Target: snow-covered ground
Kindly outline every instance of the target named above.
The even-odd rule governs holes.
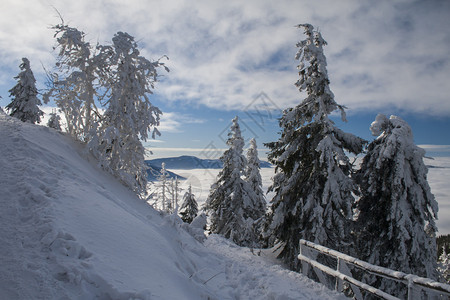
[[[437,224],[439,230],[438,235],[450,234],[450,157],[437,157],[433,159],[425,158],[424,163],[429,166],[428,179],[431,189],[439,205],[438,219]],[[209,192],[210,187],[220,170],[216,169],[194,169],[184,170],[178,169],[173,171],[188,179],[180,182],[183,189],[187,190],[188,185],[192,184],[192,190],[200,206],[205,202]],[[271,183],[271,178],[274,173],[274,168],[262,168],[261,173],[263,184],[263,192],[267,190]],[[268,202],[273,196],[272,192],[266,195]]]
[[[75,143],[65,136],[45,127],[23,123],[0,112],[0,295],[0,299],[343,299],[345,298],[298,274],[287,270],[275,263],[271,251],[251,253],[249,249],[237,247],[218,236],[211,236],[202,244],[185,231],[179,219],[172,216],[164,217],[136,197],[113,178],[88,161],[89,156]]]

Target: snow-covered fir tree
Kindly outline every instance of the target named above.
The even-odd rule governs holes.
[[[228,148],[220,158],[223,163],[223,168],[219,173],[215,183],[211,186],[211,190],[206,202],[206,208],[209,212],[211,221],[210,230],[213,233],[220,234],[233,241],[238,245],[254,247],[258,244],[258,237],[254,230],[255,223],[261,216],[258,209],[254,207],[254,204],[252,196],[253,192],[249,184],[242,178],[246,163],[246,159],[243,154],[244,142],[238,122],[238,117],[235,117],[232,122],[227,142]]]
[[[178,214],[179,205],[178,201],[179,197],[179,192],[183,191],[182,190],[179,186],[179,181],[177,176],[176,178],[172,178],[170,181],[169,190],[170,198],[168,202],[167,208],[167,212],[171,213]]]
[[[258,224],[255,224],[256,228],[255,229],[256,232],[262,233],[262,228],[264,224],[264,218],[262,218],[266,212],[266,201],[262,187],[262,180],[260,172],[260,161],[258,156],[258,152],[256,142],[254,138],[252,138],[249,143],[250,143],[249,147],[247,151],[247,162],[245,170],[245,181],[250,185],[251,193],[250,193],[253,203],[254,211],[253,211],[255,215],[251,217],[256,220]]]
[[[40,123],[40,119],[44,113],[40,110],[39,105],[41,105],[41,101],[37,98],[38,92],[36,85],[36,81],[30,66],[30,61],[26,58],[22,58],[22,62],[20,65],[21,72],[14,78],[17,80],[17,84],[13,88],[9,90],[10,96],[13,100],[6,107],[10,114],[10,115],[19,119],[24,122],[28,122],[33,124]]]
[[[444,248],[442,252],[442,253],[439,257],[438,265],[438,269],[437,269],[439,273],[440,279],[442,282],[450,284],[450,252],[448,255]]]
[[[188,190],[184,195],[183,198],[183,203],[180,209],[180,213],[181,217],[182,220],[187,223],[191,223],[198,213],[198,205],[194,195],[192,192],[192,188],[190,184]]]
[[[442,253],[439,258],[438,265],[438,271],[442,282],[450,284],[450,252],[448,255],[444,248]]]
[[[371,126],[372,135],[379,135],[368,147],[367,153],[363,160],[359,174],[361,193],[361,197],[357,204],[359,212],[357,228],[360,253],[361,258],[373,264],[429,278],[436,279],[436,259],[437,253],[435,237],[437,229],[435,223],[437,217],[438,205],[431,191],[427,181],[427,169],[423,161],[425,151],[414,144],[411,128],[405,121],[396,116],[392,116],[388,119],[385,115],[379,114]],[[390,283],[384,282],[380,285],[390,291],[396,290]]]
[[[109,93],[105,102],[106,108],[98,128],[95,129],[96,137],[91,139],[89,146],[93,153],[99,160],[103,168],[117,177],[127,186],[139,194],[145,191],[147,181],[146,166],[144,159],[145,150],[141,141],[146,141],[151,130],[153,139],[159,133],[156,127],[159,123],[162,112],[150,102],[149,98],[157,78],[157,68],[165,65],[159,61],[152,62],[140,55],[137,44],[132,36],[123,32],[118,32],[113,39],[113,45],[110,50],[113,54],[109,59],[109,72],[108,79],[103,86]]]
[[[146,166],[144,162],[144,148],[140,140],[146,141],[149,131],[153,129],[152,138],[159,133],[156,128],[159,123],[161,111],[150,103],[148,96],[151,92],[157,79],[157,73],[156,68],[165,65],[158,61],[152,62],[141,56],[133,37],[124,32],[118,32],[113,39],[113,45],[109,46],[96,45],[94,52],[89,42],[85,42],[85,33],[61,23],[55,27],[59,51],[57,66],[59,72],[50,74],[51,87],[46,96],[46,102],[52,97],[65,115],[69,133],[78,139],[88,143],[88,147],[104,169],[110,172],[138,194],[145,192],[146,180]],[[105,107],[104,115],[97,109],[96,102]]]
[[[50,112],[50,117],[48,121],[47,126],[56,130],[61,131],[60,119],[61,119],[59,115],[57,114],[55,110],[53,110],[51,114]]]
[[[78,140],[88,142],[96,123],[100,117],[100,113],[96,105],[96,100],[99,101],[102,99],[100,90],[105,90],[100,83],[107,80],[109,67],[107,64],[108,58],[112,53],[110,47],[105,47],[98,45],[95,51],[90,43],[85,41],[85,34],[77,29],[64,24],[60,24],[53,27],[57,43],[56,49],[59,49],[56,66],[57,71],[49,74],[49,83],[50,89],[44,96],[44,102],[48,102],[50,98],[54,100],[56,104],[64,114],[66,121],[67,131]]]
[[[313,26],[309,24],[297,25],[305,31],[306,39],[296,44],[299,49],[295,57],[301,62],[298,67],[300,78],[296,84],[300,91],[306,91],[307,96],[297,107],[285,109],[279,122],[282,132],[278,141],[266,144],[271,150],[267,157],[277,168],[270,190],[276,193],[272,200],[269,230],[270,241],[280,241],[285,245],[279,256],[293,269],[298,269],[299,238],[305,239],[344,252],[348,252],[350,229],[352,218],[353,191],[355,186],[350,177],[352,166],[344,150],[354,153],[360,153],[365,143],[362,139],[338,129],[329,117],[333,111],[340,110],[342,120],[346,122],[344,107],[336,103],[330,89],[323,47],[326,43],[319,32],[314,30]]]
[[[156,188],[157,190],[156,201],[155,205],[161,209],[165,212],[167,211],[168,201],[169,198],[170,200],[169,193],[170,184],[169,181],[169,175],[165,167],[165,163],[163,162],[160,170],[160,174],[157,177],[157,181]]]

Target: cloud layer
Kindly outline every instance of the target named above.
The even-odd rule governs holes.
[[[86,32],[91,42],[107,43],[116,31],[126,31],[136,37],[146,57],[156,59],[165,54],[171,58],[167,64],[172,72],[163,76],[157,87],[158,94],[165,100],[190,105],[202,104],[217,109],[245,109],[262,90],[281,108],[296,105],[304,98],[293,85],[296,80],[295,44],[303,38],[302,31],[293,27],[300,23],[310,23],[319,28],[328,44],[325,49],[332,89],[338,102],[349,107],[352,111],[384,109],[390,107],[416,113],[445,116],[450,116],[450,87],[447,83],[450,76],[449,54],[450,48],[450,1],[339,1],[275,1],[150,1],[140,0],[118,1],[87,1],[18,0],[0,2],[0,57],[2,61],[0,86],[7,85],[16,74],[21,57],[26,56],[30,59],[38,78],[43,78],[40,63],[49,68],[55,63],[51,50],[54,43],[50,26],[59,22],[56,7],[68,24]]]

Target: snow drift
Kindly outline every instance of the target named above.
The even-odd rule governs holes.
[[[217,236],[210,236],[204,245],[190,236],[177,216],[164,217],[124,187],[114,178],[97,168],[80,146],[64,135],[46,127],[23,123],[0,112],[0,229],[0,299],[247,299],[334,299],[342,297],[296,273],[288,271],[264,258],[253,254],[247,249],[237,247]]]

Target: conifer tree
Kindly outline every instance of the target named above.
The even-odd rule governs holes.
[[[10,115],[19,119],[24,122],[28,122],[33,124],[40,123],[40,119],[44,113],[40,110],[38,106],[41,105],[41,101],[37,97],[38,91],[35,85],[36,81],[30,66],[30,61],[26,58],[22,58],[22,62],[20,66],[21,72],[14,78],[17,79],[17,83],[9,92],[12,99],[11,103],[6,106],[10,113]]]
[[[56,112],[54,109],[51,114],[50,112],[50,117],[48,121],[47,126],[56,130],[61,131],[60,118],[60,117]]]
[[[435,237],[437,229],[435,222],[437,218],[438,205],[431,191],[427,181],[427,169],[423,161],[425,151],[414,144],[411,128],[405,121],[396,116],[387,117],[380,114],[372,124],[371,129],[372,133],[379,136],[368,146],[367,153],[363,160],[358,178],[360,183],[361,197],[357,204],[359,212],[358,221],[358,239],[361,259],[373,264],[428,278],[436,279],[436,259],[437,253]],[[396,290],[391,284],[383,281],[380,286],[388,291]]]
[[[192,192],[192,188],[190,184],[188,189],[189,190],[185,193],[183,199],[183,203],[180,209],[180,214],[183,221],[187,223],[191,223],[198,213],[198,205],[194,195]]]
[[[168,206],[169,192],[169,176],[167,171],[165,168],[165,164],[163,161],[161,168],[160,173],[157,178],[158,182],[156,186],[159,189],[157,197],[158,197],[157,201],[161,203],[161,207],[164,212],[165,212],[167,211],[166,207]]]
[[[238,122],[238,116],[232,120],[232,124],[228,136],[227,144],[230,148],[224,152],[220,159],[223,163],[223,168],[219,173],[216,181],[211,187],[211,191],[206,202],[206,208],[210,213],[211,224],[209,229],[213,233],[220,234],[229,239],[242,246],[255,246],[258,242],[258,237],[254,230],[254,224],[256,220],[255,208],[253,204],[253,199],[250,193],[251,189],[248,183],[242,178],[246,162],[243,152],[244,143]]]
[[[438,267],[438,271],[440,275],[441,279],[442,282],[450,284],[450,252],[448,255],[444,248],[442,253],[439,258]]]
[[[170,198],[168,199],[167,212],[171,213],[178,214],[179,205],[178,200],[179,196],[179,192],[182,190],[179,186],[179,182],[178,177],[170,179],[169,188],[168,193],[169,191]]]
[[[260,172],[260,161],[258,157],[258,152],[256,142],[253,137],[250,141],[250,145],[247,151],[247,164],[245,170],[245,180],[249,185],[250,189],[249,194],[252,198],[254,208],[253,213],[252,219],[257,220],[258,224],[255,224],[257,232],[262,232],[263,218],[266,212],[266,201],[262,187],[262,180]]]
[[[270,189],[276,193],[272,200],[269,230],[272,241],[277,240],[285,245],[279,256],[293,269],[299,269],[297,256],[299,252],[298,242],[302,238],[344,252],[348,252],[350,224],[352,219],[352,205],[354,201],[352,194],[355,186],[350,178],[352,166],[344,150],[354,153],[361,153],[364,144],[363,140],[337,128],[329,116],[334,110],[340,110],[342,120],[346,122],[344,107],[336,103],[330,89],[323,47],[326,43],[319,32],[314,30],[313,26],[309,24],[297,25],[305,31],[306,39],[296,44],[299,49],[295,57],[301,62],[298,67],[300,78],[296,84],[300,91],[306,91],[307,96],[297,107],[285,109],[279,123],[282,131],[278,141],[266,144],[270,148],[269,159],[276,167],[276,174]]]

